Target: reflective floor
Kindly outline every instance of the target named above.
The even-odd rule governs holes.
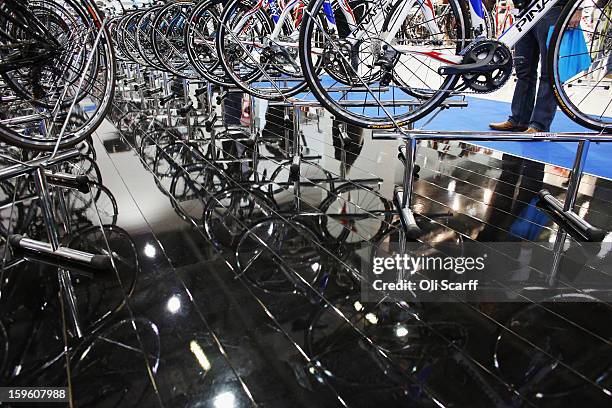
[[[308,111],[301,112],[300,133],[294,139],[295,115],[278,106],[258,107],[258,138],[254,138],[244,114],[227,103],[212,129],[193,116],[190,125],[175,114],[170,128],[157,116],[130,101],[117,99],[114,110],[91,140],[99,173],[83,159],[75,166],[99,182],[88,197],[69,196],[72,232],[64,234],[70,247],[113,256],[113,270],[91,274],[72,270],[83,337],[78,339],[57,289],[57,266],[28,261],[2,271],[0,306],[0,372],[2,385],[69,386],[74,406],[118,407],[140,406],[233,408],[250,406],[273,407],[609,407],[612,403],[612,308],[598,294],[577,290],[574,296],[587,296],[591,302],[574,303],[543,301],[528,292],[517,294],[516,301],[427,303],[398,301],[364,302],[360,295],[366,253],[385,250],[400,240],[399,223],[391,200],[394,187],[402,183],[403,165],[397,157],[399,141],[373,141],[369,133]],[[423,233],[417,242],[424,246],[446,242],[461,248],[467,242],[487,248],[497,242],[538,242],[546,255],[558,232],[551,220],[532,211],[538,191],[544,188],[563,199],[569,171],[463,143],[423,142],[416,155],[420,170],[415,185],[414,208]],[[583,177],[575,211],[597,227],[612,230],[612,181],[590,176]],[[2,210],[2,228],[36,237],[45,234],[35,207],[14,205]],[[547,280],[550,264],[526,261],[517,253],[498,253],[499,258],[526,268],[536,282]],[[611,272],[608,251],[601,249],[600,262],[575,271],[609,283]],[[16,181],[3,192],[4,203],[14,202]],[[300,143],[303,155],[298,171],[291,157]],[[571,287],[572,277],[559,278]],[[570,254],[560,262],[572,262]]]

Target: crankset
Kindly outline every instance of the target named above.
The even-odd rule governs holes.
[[[465,86],[475,92],[482,93],[492,92],[502,87],[511,76],[513,64],[512,54],[508,47],[498,41],[485,39],[472,42],[463,52],[463,59],[461,64],[444,66],[440,67],[437,71],[442,75],[461,75]]]
[[[326,71],[334,80],[346,85],[354,85],[359,83],[359,80],[355,72],[357,68],[357,64],[354,55],[353,49],[349,41],[342,39],[335,39],[327,43],[323,51],[323,57],[322,61]]]

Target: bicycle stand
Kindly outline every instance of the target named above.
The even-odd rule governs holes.
[[[86,177],[53,173],[49,172],[46,168],[77,157],[81,154],[76,148],[68,151],[58,153],[55,157],[51,156],[46,156],[24,163],[17,164],[0,169],[0,181],[26,175],[32,176],[36,193],[35,198],[40,206],[49,242],[45,242],[28,238],[20,235],[9,235],[8,240],[11,247],[18,251],[23,251],[24,257],[30,260],[34,260],[38,257],[45,259],[57,267],[59,262],[68,265],[73,264],[95,270],[106,270],[112,268],[111,256],[98,254],[93,254],[61,246],[59,239],[59,233],[54,216],[53,203],[49,190],[50,185],[54,186],[75,188],[81,191],[89,191]],[[76,297],[69,270],[59,266],[58,271],[58,277],[60,288],[68,305],[68,309],[71,322],[77,337],[82,337],[82,331],[79,322]],[[65,204],[60,197],[60,205],[65,213]]]
[[[562,233],[557,234],[555,245],[556,268],[560,259],[562,248],[568,233],[579,241],[596,242],[601,242],[605,236],[606,232],[594,227],[576,214],[573,210],[591,141],[604,142],[612,142],[612,136],[592,133],[544,133],[524,134],[493,132],[438,131],[405,129],[401,131],[383,132],[374,132],[372,137],[379,140],[398,139],[403,140],[406,146],[403,194],[395,193],[394,198],[396,206],[400,212],[403,228],[409,237],[419,236],[420,230],[416,223],[411,205],[414,185],[412,176],[414,171],[417,145],[418,140],[445,141],[459,141],[463,142],[478,141],[564,142],[577,142],[578,146],[575,157],[564,202],[562,203],[545,190],[541,190],[538,206],[551,215],[552,219],[562,228]]]

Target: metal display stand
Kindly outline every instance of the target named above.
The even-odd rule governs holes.
[[[60,236],[54,215],[53,200],[50,194],[50,186],[73,188],[85,193],[89,193],[88,177],[50,172],[47,168],[80,156],[80,152],[76,149],[72,149],[53,156],[46,156],[24,163],[17,164],[0,169],[0,181],[6,180],[25,175],[32,176],[36,194],[30,197],[21,198],[20,202],[36,199],[41,210],[49,242],[45,242],[28,238],[20,235],[9,235],[8,241],[12,247],[23,252],[24,256],[11,261],[5,268],[9,268],[18,264],[25,258],[35,260],[37,256],[42,257],[43,262],[58,266],[58,281],[68,307],[69,316],[76,336],[81,337],[82,331],[79,322],[76,298],[69,271],[56,263],[61,261],[69,265],[76,265],[98,270],[107,270],[113,266],[109,255],[93,254],[65,247],[60,245]],[[58,194],[62,215],[66,217],[67,211],[62,193]],[[64,221],[64,226],[67,231],[69,221],[67,217]],[[12,202],[6,205],[11,206],[16,204]]]
[[[438,141],[459,141],[463,142],[480,141],[563,142],[577,142],[578,146],[573,165],[565,198],[562,204],[544,190],[540,192],[541,202],[543,209],[555,215],[555,220],[561,224],[573,236],[580,240],[587,241],[601,241],[604,237],[605,233],[585,221],[573,211],[589,148],[591,141],[606,142],[612,142],[612,135],[581,133],[541,133],[525,134],[493,132],[470,132],[456,131],[452,132],[420,130],[404,130],[389,132],[374,132],[372,138],[380,140],[396,139],[403,140],[405,145],[404,187],[395,191],[394,200],[397,209],[405,232],[409,238],[417,238],[421,230],[416,223],[412,209],[413,181],[417,144],[419,140]],[[400,150],[400,159],[402,154]]]

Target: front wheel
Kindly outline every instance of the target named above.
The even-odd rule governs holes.
[[[596,2],[580,0],[574,3],[568,3],[562,11],[553,31],[548,50],[549,81],[558,104],[562,111],[575,122],[590,129],[600,132],[612,132],[612,99],[610,95],[610,87],[612,83],[612,42],[610,38],[612,26],[609,22],[612,17],[612,4],[608,1]],[[597,22],[593,24],[584,21],[583,16],[592,16],[589,20]],[[578,27],[571,28],[576,21],[580,21]]]
[[[300,38],[300,59],[303,74],[312,92],[319,101],[339,119],[357,126],[376,129],[392,128],[409,124],[425,116],[439,106],[450,94],[458,80],[458,76],[443,76],[438,73],[438,67],[447,64],[430,56],[447,55],[454,58],[465,45],[469,33],[466,29],[467,20],[458,1],[451,0],[448,9],[432,18],[427,17],[423,8],[415,8],[403,19],[402,1],[388,9],[383,9],[379,3],[371,2],[356,20],[358,28],[350,32],[341,30],[330,23],[329,11],[324,10],[325,0],[315,0],[310,3],[301,23]]]

